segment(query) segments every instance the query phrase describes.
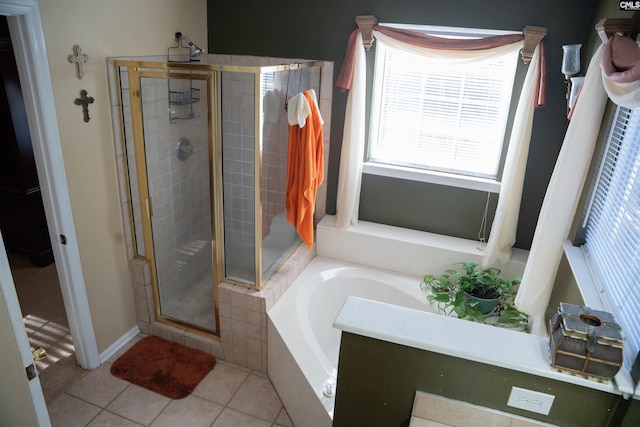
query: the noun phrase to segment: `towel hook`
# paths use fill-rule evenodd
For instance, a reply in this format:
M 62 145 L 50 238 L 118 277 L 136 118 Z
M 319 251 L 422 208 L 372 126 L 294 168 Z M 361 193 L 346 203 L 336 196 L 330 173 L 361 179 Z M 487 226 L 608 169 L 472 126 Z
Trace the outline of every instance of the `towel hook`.
M 288 113 L 288 93 L 290 81 L 290 75 L 292 66 L 296 66 L 297 65 L 300 72 L 299 79 L 298 90 L 298 94 L 301 90 L 302 70 L 302 68 L 299 63 L 293 63 L 288 66 L 288 72 L 286 89 L 285 94 L 285 101 L 284 108 Z
M 298 89 L 298 93 L 302 91 L 301 87 L 301 83 L 302 79 L 303 70 L 300 64 L 299 67 L 299 76 Z
M 288 97 L 289 83 L 290 79 L 291 65 L 289 65 L 288 68 L 287 82 L 285 94 L 285 99 L 284 108 L 288 113 Z

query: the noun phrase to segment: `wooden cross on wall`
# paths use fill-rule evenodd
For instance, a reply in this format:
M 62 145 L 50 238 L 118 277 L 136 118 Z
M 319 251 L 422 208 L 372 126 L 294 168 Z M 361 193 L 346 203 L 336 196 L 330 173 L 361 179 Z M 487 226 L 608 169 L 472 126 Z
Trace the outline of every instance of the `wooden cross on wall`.
M 73 48 L 75 55 L 68 55 L 68 61 L 73 64 L 75 63 L 77 71 L 76 75 L 78 79 L 82 79 L 84 75 L 83 67 L 83 63 L 87 62 L 89 59 L 88 55 L 82 53 L 82 51 L 79 45 L 74 45 Z
M 76 98 L 73 102 L 77 105 L 82 105 L 84 118 L 84 122 L 89 122 L 90 120 L 89 114 L 88 105 L 93 103 L 95 98 L 91 97 L 87 97 L 87 91 L 83 89 L 83 90 L 80 91 L 80 98 Z

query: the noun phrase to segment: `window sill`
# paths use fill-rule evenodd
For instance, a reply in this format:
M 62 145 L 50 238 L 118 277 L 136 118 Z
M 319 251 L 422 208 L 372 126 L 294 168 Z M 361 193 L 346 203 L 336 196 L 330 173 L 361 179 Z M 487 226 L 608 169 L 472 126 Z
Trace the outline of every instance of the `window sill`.
M 575 279 L 578 285 L 584 304 L 593 309 L 598 310 L 612 312 L 606 306 L 600 292 L 597 287 L 594 279 L 586 261 L 585 255 L 581 247 L 576 247 L 572 245 L 570 241 L 565 241 L 563 245 L 564 252 Z M 627 396 L 632 396 L 636 399 L 640 399 L 640 387 L 636 388 L 629 372 L 623 367 L 614 378 L 615 384 L 622 395 Z
M 422 170 L 406 167 L 369 162 L 363 163 L 363 173 L 374 175 L 436 184 L 482 191 L 499 194 L 501 185 L 499 182 L 487 179 L 459 175 L 447 173 Z

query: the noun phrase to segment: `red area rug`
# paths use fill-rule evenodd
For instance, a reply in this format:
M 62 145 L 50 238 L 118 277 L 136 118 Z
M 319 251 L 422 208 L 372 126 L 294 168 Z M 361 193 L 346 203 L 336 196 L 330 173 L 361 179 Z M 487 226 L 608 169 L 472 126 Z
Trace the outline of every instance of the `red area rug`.
M 199 383 L 214 367 L 216 360 L 214 356 L 198 350 L 154 336 L 148 336 L 139 341 L 113 363 L 111 369 L 112 375 L 170 398 L 175 399 L 181 399 L 189 395 Z

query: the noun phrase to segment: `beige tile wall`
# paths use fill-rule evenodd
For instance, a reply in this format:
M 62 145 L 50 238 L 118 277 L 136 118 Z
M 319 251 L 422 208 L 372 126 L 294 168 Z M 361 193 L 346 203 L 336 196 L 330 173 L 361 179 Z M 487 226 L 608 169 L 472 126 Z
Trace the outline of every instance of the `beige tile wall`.
M 255 92 L 254 75 L 236 72 L 223 72 L 221 76 L 222 83 L 221 100 L 222 120 L 223 192 L 226 276 L 242 282 L 251 283 L 255 281 L 254 267 L 255 263 L 254 189 L 255 149 Z
M 291 285 L 295 279 L 311 260 L 315 251 L 310 250 L 304 245 L 300 245 L 293 255 L 272 277 L 261 291 L 251 289 L 226 283 L 221 283 L 218 289 L 220 324 L 220 338 L 225 360 L 261 372 L 267 372 L 267 312 L 280 297 Z
M 130 263 L 138 324 L 143 333 L 154 335 L 198 349 L 214 355 L 218 358 L 261 372 L 267 372 L 267 312 L 288 288 L 315 255 L 315 247 L 311 250 L 301 244 L 292 255 L 265 285 L 261 291 L 227 283 L 220 283 L 218 290 L 218 308 L 220 323 L 220 340 L 197 334 L 186 329 L 166 324 L 156 321 L 154 300 L 149 262 L 142 258 L 135 258 Z
M 195 115 L 194 120 L 180 120 L 170 123 L 168 90 L 189 89 L 190 81 L 147 78 L 143 80 L 142 98 L 147 171 L 149 179 L 149 195 L 153 203 L 154 234 L 167 237 L 155 240 L 155 252 L 159 277 L 163 277 L 162 296 L 164 301 L 171 301 L 181 295 L 189 286 L 210 274 L 210 244 L 211 228 L 208 178 L 208 147 L 206 111 L 203 101 L 187 106 L 178 106 L 173 108 L 192 108 Z M 144 249 L 133 140 L 127 68 L 122 67 L 121 81 L 124 127 L 131 194 L 134 228 L 136 235 L 136 251 L 144 255 Z M 180 137 L 188 137 L 195 152 L 185 162 L 176 159 L 176 143 Z M 204 85 L 200 80 L 193 84 Z M 187 114 L 179 109 L 179 115 Z

